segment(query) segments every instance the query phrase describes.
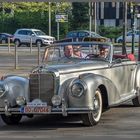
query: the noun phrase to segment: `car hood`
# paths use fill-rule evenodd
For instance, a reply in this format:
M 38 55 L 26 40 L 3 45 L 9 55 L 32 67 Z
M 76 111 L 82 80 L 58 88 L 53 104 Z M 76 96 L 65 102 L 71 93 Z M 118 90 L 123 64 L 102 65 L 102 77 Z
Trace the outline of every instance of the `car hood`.
M 55 71 L 59 72 L 60 76 L 61 74 L 72 73 L 86 71 L 102 69 L 107 68 L 109 66 L 109 62 L 105 62 L 95 61 L 96 62 L 90 61 L 92 62 L 83 62 L 75 63 L 69 64 L 71 63 L 67 64 L 59 65 L 47 66 L 47 65 L 43 67 L 46 69 L 48 70 L 46 71 Z
M 54 37 L 45 35 L 39 35 L 38 37 L 45 38 L 49 39 L 47 38 L 54 39 Z

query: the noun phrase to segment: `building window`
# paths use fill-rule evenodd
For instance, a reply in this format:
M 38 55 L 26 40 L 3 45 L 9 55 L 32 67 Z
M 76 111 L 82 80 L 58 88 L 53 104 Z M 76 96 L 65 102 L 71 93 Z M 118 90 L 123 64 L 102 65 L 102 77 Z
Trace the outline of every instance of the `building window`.
M 115 7 L 116 5 L 116 3 L 114 2 L 112 2 L 112 7 Z
M 116 20 L 114 19 L 105 19 L 104 22 L 104 26 L 111 27 L 109 26 L 115 27 L 116 25 Z
M 109 2 L 105 2 L 104 5 L 105 8 L 109 8 L 110 5 Z

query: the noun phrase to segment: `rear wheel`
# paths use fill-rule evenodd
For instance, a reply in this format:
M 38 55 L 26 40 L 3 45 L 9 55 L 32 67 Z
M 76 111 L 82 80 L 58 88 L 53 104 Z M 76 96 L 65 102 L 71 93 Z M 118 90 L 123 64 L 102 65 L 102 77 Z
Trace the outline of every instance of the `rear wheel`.
M 133 99 L 132 100 L 133 105 L 137 107 L 140 107 L 140 95 L 138 96 Z
M 4 122 L 9 125 L 14 125 L 19 123 L 22 117 L 22 115 L 18 114 L 13 114 L 9 116 L 4 115 L 6 114 L 1 114 L 1 117 Z
M 119 38 L 118 43 L 122 43 L 123 41 L 124 40 L 120 39 Z
M 16 39 L 14 42 L 17 46 L 18 48 L 20 45 L 20 40 Z
M 95 93 L 95 95 L 93 99 L 93 101 L 94 111 L 91 112 L 87 114 L 83 114 L 82 117 L 83 124 L 87 126 L 93 126 L 97 124 L 100 120 L 102 112 L 102 97 L 101 92 L 98 88 Z

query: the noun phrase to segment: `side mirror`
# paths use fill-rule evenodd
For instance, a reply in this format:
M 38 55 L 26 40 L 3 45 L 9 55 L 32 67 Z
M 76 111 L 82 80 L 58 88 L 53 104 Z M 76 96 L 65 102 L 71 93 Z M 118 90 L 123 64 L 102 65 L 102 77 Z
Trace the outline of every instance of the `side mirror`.
M 34 35 L 36 34 L 31 34 L 32 37 L 36 36 Z

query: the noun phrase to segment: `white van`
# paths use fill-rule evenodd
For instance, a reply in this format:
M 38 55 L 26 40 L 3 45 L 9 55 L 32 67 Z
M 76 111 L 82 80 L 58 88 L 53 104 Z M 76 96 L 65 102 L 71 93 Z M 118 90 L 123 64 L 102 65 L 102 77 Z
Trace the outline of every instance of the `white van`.
M 128 31 L 126 35 L 126 42 L 132 42 L 132 30 L 130 31 Z M 139 30 L 135 30 L 135 33 L 134 42 L 139 42 L 139 37 L 140 31 Z M 123 35 L 122 35 L 120 36 L 116 39 L 117 44 L 118 43 L 122 43 L 123 41 Z
M 39 43 L 42 45 L 40 46 L 52 44 L 55 40 L 55 38 L 51 36 L 46 35 L 45 33 L 38 29 L 28 29 L 24 28 L 22 29 L 18 29 L 15 33 L 13 39 L 14 43 L 15 43 L 19 46 L 22 44 L 28 44 L 26 45 L 30 44 L 31 40 L 32 42 L 32 44 L 36 44 L 37 45 Z

